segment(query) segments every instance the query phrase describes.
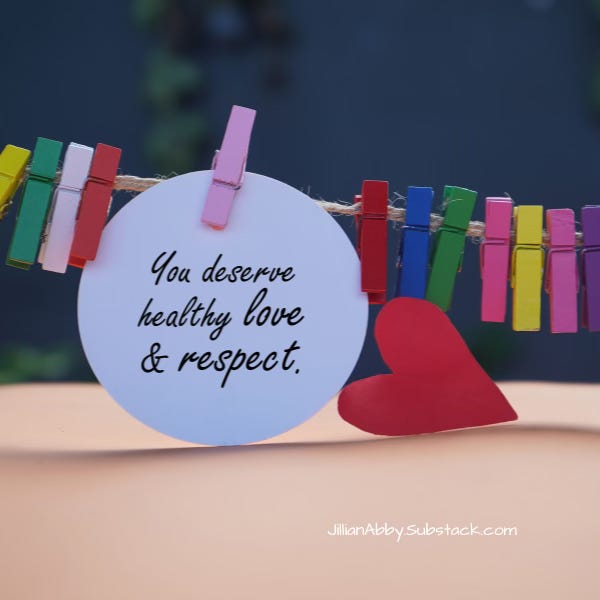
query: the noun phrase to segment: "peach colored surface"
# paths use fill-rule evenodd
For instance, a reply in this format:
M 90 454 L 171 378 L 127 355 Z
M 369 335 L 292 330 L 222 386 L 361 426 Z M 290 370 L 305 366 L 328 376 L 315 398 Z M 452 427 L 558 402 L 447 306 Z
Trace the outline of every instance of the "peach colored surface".
M 338 419 L 334 401 L 306 424 L 265 444 L 224 448 L 193 447 L 151 431 L 123 412 L 99 386 L 80 384 L 0 387 L 0 600 L 236 599 L 317 599 L 414 598 L 459 600 L 599 598 L 600 584 L 597 574 L 600 551 L 600 386 L 523 383 L 505 383 L 501 387 L 522 418 L 518 424 L 408 438 L 378 438 L 361 433 Z M 335 537 L 326 535 L 335 522 L 359 526 L 377 522 L 397 525 L 517 526 L 517 537 L 403 537 Z

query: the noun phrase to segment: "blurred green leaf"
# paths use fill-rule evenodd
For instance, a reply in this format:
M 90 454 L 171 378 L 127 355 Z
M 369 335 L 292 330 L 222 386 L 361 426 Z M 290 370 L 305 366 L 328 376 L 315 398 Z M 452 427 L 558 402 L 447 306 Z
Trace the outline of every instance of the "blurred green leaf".
M 143 28 L 152 28 L 161 23 L 161 22 L 165 17 L 172 0 L 133 0 L 133 18 L 137 26 Z
M 163 173 L 182 173 L 194 170 L 197 166 L 196 162 L 198 154 L 208 139 L 208 132 L 205 120 L 197 112 L 179 112 L 158 116 L 156 122 L 148 135 L 146 143 L 149 157 Z
M 0 349 L 0 384 L 34 381 L 48 381 L 69 379 L 80 361 L 77 353 L 71 346 L 60 346 L 49 349 L 41 349 L 28 346 L 13 347 Z
M 157 110 L 170 110 L 198 93 L 203 83 L 202 71 L 191 61 L 164 50 L 160 50 L 154 53 L 149 60 L 143 89 L 146 100 Z
M 465 335 L 465 340 L 476 359 L 483 368 L 492 378 L 501 377 L 514 362 L 518 357 L 518 349 L 514 339 L 506 328 L 505 324 L 485 323 L 481 323 L 477 330 L 472 331 Z

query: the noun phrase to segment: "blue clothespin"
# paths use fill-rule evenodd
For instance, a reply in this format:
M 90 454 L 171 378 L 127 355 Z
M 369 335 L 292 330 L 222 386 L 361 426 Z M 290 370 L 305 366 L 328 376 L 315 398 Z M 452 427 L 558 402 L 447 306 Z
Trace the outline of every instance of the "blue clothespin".
M 398 275 L 396 289 L 396 296 L 404 296 L 423 299 L 426 292 L 430 237 L 430 215 L 434 193 L 432 188 L 428 187 L 408 187 L 405 222 L 403 229 L 398 259 Z

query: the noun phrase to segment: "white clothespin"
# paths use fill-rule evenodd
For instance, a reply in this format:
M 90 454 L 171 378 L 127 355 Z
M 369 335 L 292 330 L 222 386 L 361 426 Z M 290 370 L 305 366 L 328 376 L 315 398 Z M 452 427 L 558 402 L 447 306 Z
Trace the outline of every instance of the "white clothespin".
M 74 143 L 70 143 L 67 149 L 60 181 L 55 191 L 53 202 L 38 260 L 42 265 L 42 269 L 59 273 L 65 273 L 68 265 L 72 242 L 74 236 L 75 226 L 82 190 L 87 179 L 94 151 L 91 147 Z

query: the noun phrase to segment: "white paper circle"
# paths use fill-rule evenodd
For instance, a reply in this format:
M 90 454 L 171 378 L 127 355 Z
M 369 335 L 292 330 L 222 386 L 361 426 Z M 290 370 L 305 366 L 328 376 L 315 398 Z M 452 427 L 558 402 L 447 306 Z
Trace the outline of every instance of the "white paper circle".
M 213 445 L 241 444 L 266 439 L 294 427 L 310 417 L 341 389 L 356 363 L 364 341 L 368 316 L 368 300 L 360 290 L 360 263 L 347 236 L 334 220 L 304 194 L 276 180 L 248 172 L 236 196 L 227 228 L 217 231 L 201 223 L 201 213 L 212 174 L 211 170 L 174 177 L 146 191 L 126 205 L 106 226 L 96 260 L 87 264 L 81 278 L 78 305 L 79 329 L 85 353 L 98 380 L 122 407 L 145 424 L 171 436 L 190 442 Z M 273 283 L 262 270 L 257 281 L 214 281 L 221 266 L 229 273 L 238 265 L 237 275 L 256 275 L 259 268 L 281 269 Z M 266 305 L 287 310 L 286 318 L 275 324 L 256 325 Z M 205 271 L 222 254 L 211 283 Z M 175 250 L 176 254 L 161 272 L 160 267 Z M 150 357 L 153 344 L 160 344 L 160 349 Z M 255 299 L 258 308 L 247 313 Z M 229 313 L 231 321 L 220 328 Z M 156 356 L 168 355 L 157 363 Z

